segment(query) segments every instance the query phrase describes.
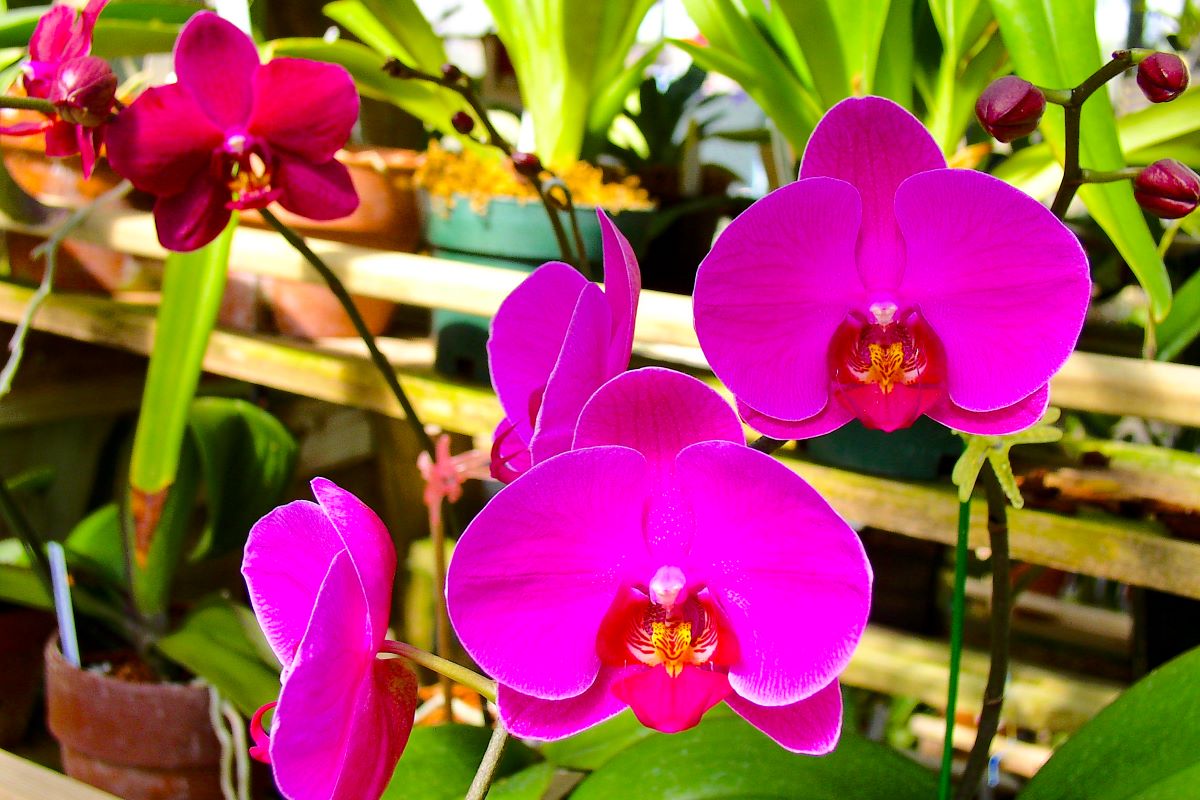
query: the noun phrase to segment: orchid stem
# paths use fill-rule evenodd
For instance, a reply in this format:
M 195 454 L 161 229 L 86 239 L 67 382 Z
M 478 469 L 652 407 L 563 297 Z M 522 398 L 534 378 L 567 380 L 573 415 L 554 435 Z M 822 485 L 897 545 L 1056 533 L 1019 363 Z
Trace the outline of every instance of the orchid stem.
M 479 767 L 466 795 L 465 800 L 483 800 L 489 791 L 508 739 L 508 733 L 501 722 L 497 721 Z
M 983 475 L 987 501 L 987 517 L 992 567 L 991 585 L 990 642 L 991 658 L 975 742 L 969 755 L 955 800 L 967 800 L 975 795 L 981 777 L 988 763 L 991 744 L 997 732 L 1004 699 L 1009 667 L 1012 591 L 1005 492 L 989 462 Z
M 955 568 L 951 604 L 949 675 L 946 708 L 946 726 L 939 782 L 938 800 L 949 800 L 951 793 L 952 772 L 954 751 L 953 736 L 956 720 L 958 688 L 963 642 L 963 633 L 965 613 L 965 590 L 969 549 L 970 499 L 960 502 L 954 564 Z
M 497 687 L 495 682 L 473 671 L 454 662 L 415 647 L 407 643 L 389 640 L 384 640 L 380 652 L 399 656 L 446 677 L 494 702 L 496 698 Z
M 429 506 L 429 518 L 431 542 L 434 550 L 434 564 L 435 584 L 438 589 L 435 593 L 435 604 L 437 617 L 435 631 L 435 652 L 438 657 L 448 658 L 451 648 L 448 610 L 446 605 L 445 588 L 446 569 L 444 524 L 442 512 L 443 506 L 448 507 L 448 503 L 443 501 Z M 439 682 L 443 697 L 447 724 L 453 723 L 453 687 L 450 678 L 443 673 L 439 673 Z
M 23 96 L 0 95 L 0 108 L 9 108 L 35 111 L 47 116 L 56 116 L 58 112 L 56 107 L 48 100 L 39 98 Z
M 749 445 L 750 448 L 769 455 L 778 450 L 788 443 L 788 440 L 780 440 L 767 436 L 763 435 Z

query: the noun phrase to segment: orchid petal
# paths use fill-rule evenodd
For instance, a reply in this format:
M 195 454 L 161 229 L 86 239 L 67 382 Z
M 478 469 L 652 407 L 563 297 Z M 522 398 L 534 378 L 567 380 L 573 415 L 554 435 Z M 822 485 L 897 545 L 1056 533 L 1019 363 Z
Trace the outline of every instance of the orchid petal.
M 128 179 L 140 190 L 160 196 L 168 196 L 180 193 L 201 173 L 207 173 L 214 150 L 221 146 L 222 134 L 178 83 L 146 90 L 127 108 L 121 111 L 108 126 L 105 141 L 109 161 L 116 172 Z
M 582 693 L 576 696 L 557 700 L 545 700 L 523 694 L 501 683 L 496 691 L 500 718 L 510 733 L 521 738 L 546 741 L 564 738 L 615 716 L 626 708 L 626 704 L 612 693 L 612 684 L 632 670 L 602 666 L 593 684 Z
M 254 77 L 254 108 L 247 127 L 251 134 L 265 138 L 274 149 L 284 151 L 306 161 L 321 162 L 329 160 L 347 141 L 358 118 L 359 98 L 353 80 L 342 66 L 303 59 L 281 57 L 272 60 L 258 69 Z
M 588 282 L 577 270 L 562 262 L 550 262 L 538 268 L 513 290 L 501 304 L 492 322 L 487 346 L 492 383 L 502 407 L 522 441 L 532 440 L 534 423 L 544 390 L 557 361 L 580 294 Z
M 600 666 L 595 644 L 600 623 L 621 586 L 648 572 L 641 516 L 646 500 L 647 464 L 640 454 L 623 447 L 599 447 L 565 453 L 538 465 L 498 493 L 477 516 L 459 540 L 448 570 L 447 593 L 449 616 L 468 653 L 488 674 L 521 693 L 544 699 L 576 697 L 594 683 Z
M 697 522 L 689 562 L 679 566 L 690 579 L 706 584 L 732 628 L 741 657 L 730 668 L 730 684 L 744 698 L 761 705 L 784 706 L 811 695 L 834 679 L 846 666 L 866 623 L 870 599 L 871 570 L 856 534 L 805 481 L 779 462 L 757 451 L 724 442 L 704 442 L 685 449 L 677 459 L 676 481 Z
M 46 155 L 54 158 L 69 157 L 79 153 L 79 144 L 76 131 L 77 126 L 57 119 L 45 131 L 45 147 Z
M 612 324 L 607 366 L 609 374 L 616 374 L 627 369 L 632 348 L 637 307 L 641 286 L 640 268 L 629 242 L 601 208 L 597 207 L 596 211 L 602 234 L 604 273 L 604 291 L 610 307 Z
M 384 638 L 389 618 L 396 564 L 395 547 L 385 526 L 378 516 L 357 497 L 325 478 L 316 478 L 311 483 L 311 488 L 322 510 L 342 541 L 361 580 L 368 607 L 369 631 L 375 650 Z
M 676 456 L 683 448 L 700 441 L 718 440 L 745 443 L 741 425 L 727 402 L 713 390 L 697 379 L 672 370 L 649 367 L 622 374 L 609 381 L 592 396 L 580 415 L 573 445 L 575 449 L 599 445 L 620 445 L 632 448 L 643 454 L 653 469 L 664 477 L 672 470 Z
M 78 22 L 78 12 L 73 6 L 63 4 L 53 6 L 39 18 L 29 41 L 29 51 L 31 60 L 38 62 L 55 62 L 89 54 L 91 41 L 89 36 L 82 36 Z
M 801 420 L 784 420 L 773 418 L 759 412 L 742 402 L 738 401 L 738 412 L 746 424 L 763 435 L 784 441 L 805 439 L 823 435 L 841 427 L 854 418 L 854 414 L 831 396 L 824 409 L 812 416 Z
M 815 755 L 827 754 L 834 749 L 840 736 L 842 721 L 842 699 L 839 683 L 835 680 L 812 695 L 789 705 L 771 707 L 758 705 L 733 694 L 726 698 L 729 706 L 736 713 L 785 748 L 793 752 Z
M 1006 435 L 1028 428 L 1039 421 L 1044 415 L 1049 403 L 1049 386 L 1042 386 L 1029 396 L 1008 407 L 988 412 L 971 412 L 956 406 L 947 398 L 928 411 L 927 415 L 938 422 L 954 430 L 979 435 Z
M 645 726 L 664 733 L 675 733 L 698 725 L 704 713 L 731 694 L 729 679 L 723 672 L 707 670 L 688 665 L 677 675 L 672 678 L 664 667 L 655 667 L 632 671 L 613 685 L 613 694 L 628 704 L 640 722 Z
M 229 222 L 231 211 L 225 206 L 230 197 L 229 189 L 221 183 L 212 181 L 205 173 L 193 178 L 192 184 L 179 193 L 171 196 L 160 196 L 154 205 L 154 215 L 159 242 L 168 250 L 183 252 L 195 250 L 216 238 Z
M 269 644 L 285 668 L 291 664 L 307 627 L 320 588 L 335 556 L 345 548 L 342 540 L 318 505 L 309 501 L 296 501 L 272 510 L 252 527 L 247 540 L 242 567 L 252 607 Z
M 913 176 L 897 190 L 895 211 L 907 244 L 908 266 L 900 292 L 905 302 L 915 303 L 940 340 L 946 355 L 947 390 L 954 404 L 970 411 L 990 411 L 1009 406 L 1046 384 L 1071 353 L 1082 327 L 1091 287 L 1086 257 L 1076 237 L 1044 206 L 1018 190 L 984 173 L 962 170 L 940 170 Z
M 546 384 L 530 445 L 533 462 L 537 463 L 570 449 L 579 414 L 590 397 L 612 376 L 607 370 L 607 360 L 611 313 L 602 291 L 595 284 L 586 284 L 580 293 L 557 360 Z
M 359 199 L 346 166 L 333 159 L 320 163 L 313 163 L 288 156 L 281 156 L 276 163 L 273 184 L 283 189 L 278 202 L 289 211 L 312 220 L 329 220 L 347 216 L 359 206 Z
M 829 402 L 827 353 L 832 335 L 852 306 L 861 304 L 864 290 L 858 279 L 854 250 L 860 223 L 859 200 L 853 187 L 841 181 L 819 178 L 790 184 L 757 201 L 726 228 L 700 266 L 695 287 L 695 322 L 698 339 L 714 372 L 737 397 L 764 414 L 783 419 L 803 419 L 819 412 Z
M 85 37 L 90 44 L 98 17 L 110 0 L 89 0 L 84 8 L 80 13 L 80 29 L 81 35 Z
M 189 92 L 199 107 L 216 126 L 227 132 L 237 132 L 249 122 L 255 102 L 254 77 L 259 68 L 258 51 L 250 37 L 235 26 L 212 12 L 202 11 L 191 18 L 183 27 L 176 43 L 174 61 L 179 84 Z M 284 93 L 285 98 L 293 99 L 305 93 L 293 87 Z
M 905 267 L 905 250 L 893 209 L 896 190 L 903 181 L 914 174 L 945 167 L 945 159 L 933 138 L 912 114 L 892 101 L 877 97 L 843 99 L 825 114 L 810 138 L 804 153 L 800 174 L 802 180 L 823 176 L 848 182 L 856 188 L 861 198 L 862 228 L 857 252 L 858 268 L 863 284 L 870 289 L 893 289 L 899 283 Z

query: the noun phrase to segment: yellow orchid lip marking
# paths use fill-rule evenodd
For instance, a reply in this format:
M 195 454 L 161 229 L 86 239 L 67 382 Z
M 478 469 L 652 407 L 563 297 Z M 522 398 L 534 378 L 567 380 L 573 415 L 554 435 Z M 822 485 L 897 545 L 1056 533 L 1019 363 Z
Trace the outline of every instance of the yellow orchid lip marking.
M 641 616 L 629 629 L 625 643 L 629 653 L 635 660 L 648 666 L 663 665 L 671 677 L 677 677 L 686 665 L 699 666 L 708 662 L 715 653 L 717 645 L 717 628 L 701 604 L 693 600 L 669 610 L 658 604 L 650 603 Z

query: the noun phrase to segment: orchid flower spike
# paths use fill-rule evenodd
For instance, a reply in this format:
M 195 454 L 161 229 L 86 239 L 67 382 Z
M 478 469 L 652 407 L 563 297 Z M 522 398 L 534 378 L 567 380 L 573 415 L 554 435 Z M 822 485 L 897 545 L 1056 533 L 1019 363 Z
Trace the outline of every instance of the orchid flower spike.
M 242 569 L 258 621 L 283 667 L 279 700 L 254 715 L 252 755 L 271 764 L 279 791 L 290 800 L 357 800 L 381 795 L 407 742 L 417 704 L 417 679 L 402 659 L 376 659 L 386 634 L 396 562 L 393 544 L 381 520 L 356 497 L 321 477 L 311 483 L 317 502 L 299 501 L 276 508 L 255 524 L 249 535 Z M 275 704 L 269 735 L 262 727 L 262 715 Z
M 1007 434 L 1034 424 L 1048 407 L 1048 381 L 1067 359 L 1080 334 L 1091 288 L 1086 257 L 1074 235 L 1040 203 L 981 171 L 949 169 L 933 138 L 910 113 L 887 99 L 868 97 L 844 100 L 829 111 L 815 129 L 804 155 L 799 180 L 760 199 L 727 227 L 699 268 L 694 296 L 696 333 L 712 369 L 736 396 L 742 417 L 760 432 L 776 439 L 801 439 L 827 433 L 856 418 L 868 427 L 889 431 L 910 426 L 922 413 L 953 429 L 978 434 Z
M 147 90 L 117 117 L 105 138 L 112 167 L 141 190 L 156 196 L 154 215 L 160 243 L 172 251 L 190 251 L 209 243 L 225 228 L 233 210 L 265 207 L 274 201 L 295 214 L 319 221 L 346 216 L 358 206 L 358 199 L 347 170 L 333 155 L 346 143 L 358 114 L 359 98 L 353 81 L 344 67 L 297 58 L 276 58 L 263 65 L 251 38 L 212 12 L 199 12 L 182 29 L 173 54 L 178 83 Z
M 488 346 L 492 383 L 506 416 L 495 431 L 492 459 L 492 476 L 507 484 L 535 464 L 569 449 L 579 413 L 590 396 L 606 381 L 628 369 L 641 279 L 637 261 L 627 240 L 601 209 L 597 210 L 603 238 L 604 291 L 563 262 L 550 262 L 539 267 L 504 300 L 493 319 Z
M 692 377 L 657 367 L 619 374 L 593 395 L 580 414 L 571 450 L 540 462 L 503 490 L 479 514 L 460 538 L 447 573 L 448 611 L 461 642 L 473 659 L 499 682 L 497 699 L 501 720 L 515 736 L 544 740 L 566 737 L 630 708 L 642 723 L 664 733 L 695 726 L 707 710 L 722 701 L 784 747 L 797 752 L 826 753 L 836 745 L 841 725 L 841 697 L 837 680 L 860 639 L 869 610 L 871 571 L 856 534 L 808 484 L 777 460 L 746 447 L 738 417 L 717 393 Z

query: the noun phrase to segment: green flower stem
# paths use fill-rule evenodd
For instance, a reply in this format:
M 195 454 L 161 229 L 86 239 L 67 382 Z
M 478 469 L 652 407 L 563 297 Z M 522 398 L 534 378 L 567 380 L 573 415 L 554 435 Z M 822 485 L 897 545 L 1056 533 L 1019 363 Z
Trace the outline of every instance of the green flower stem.
M 1063 177 L 1050 210 L 1060 219 L 1064 219 L 1068 208 L 1080 185 L 1085 182 L 1079 160 L 1080 127 L 1082 106 L 1091 95 L 1109 81 L 1145 57 L 1142 51 L 1118 50 L 1110 61 L 1070 91 L 1070 99 L 1063 103 L 1065 124 Z
M 987 501 L 987 514 L 992 570 L 991 584 L 990 643 L 991 657 L 976 739 L 969 755 L 959 788 L 955 796 L 956 800 L 967 800 L 974 796 L 989 759 L 990 747 L 998 729 L 1008 675 L 1012 592 L 1005 492 L 990 464 L 983 477 Z
M 768 454 L 773 453 L 787 444 L 787 440 L 780 440 L 767 436 L 763 435 L 749 445 L 753 449 Z
M 415 647 L 407 643 L 389 640 L 384 640 L 380 652 L 399 656 L 448 678 L 474 691 L 491 701 L 495 702 L 497 686 L 495 682 L 469 669 L 449 660 Z
M 55 106 L 49 101 L 44 99 L 31 97 L 4 95 L 0 95 L 0 108 L 9 108 L 35 111 L 48 116 L 56 116 L 58 112 Z
M 955 557 L 955 566 L 951 610 L 949 677 L 946 707 L 946 728 L 939 781 L 938 800 L 949 800 L 951 792 L 952 769 L 954 752 L 953 735 L 956 719 L 958 688 L 963 642 L 963 633 L 965 613 L 965 590 L 969 549 L 970 499 L 960 502 Z
M 482 760 L 466 795 L 464 800 L 484 800 L 489 790 L 499 763 L 508 740 L 508 733 L 501 722 L 497 721 Z
M 1081 181 L 1084 183 L 1104 183 L 1135 179 L 1141 171 L 1141 168 L 1128 167 L 1120 170 L 1104 171 L 1085 169 L 1081 169 Z

